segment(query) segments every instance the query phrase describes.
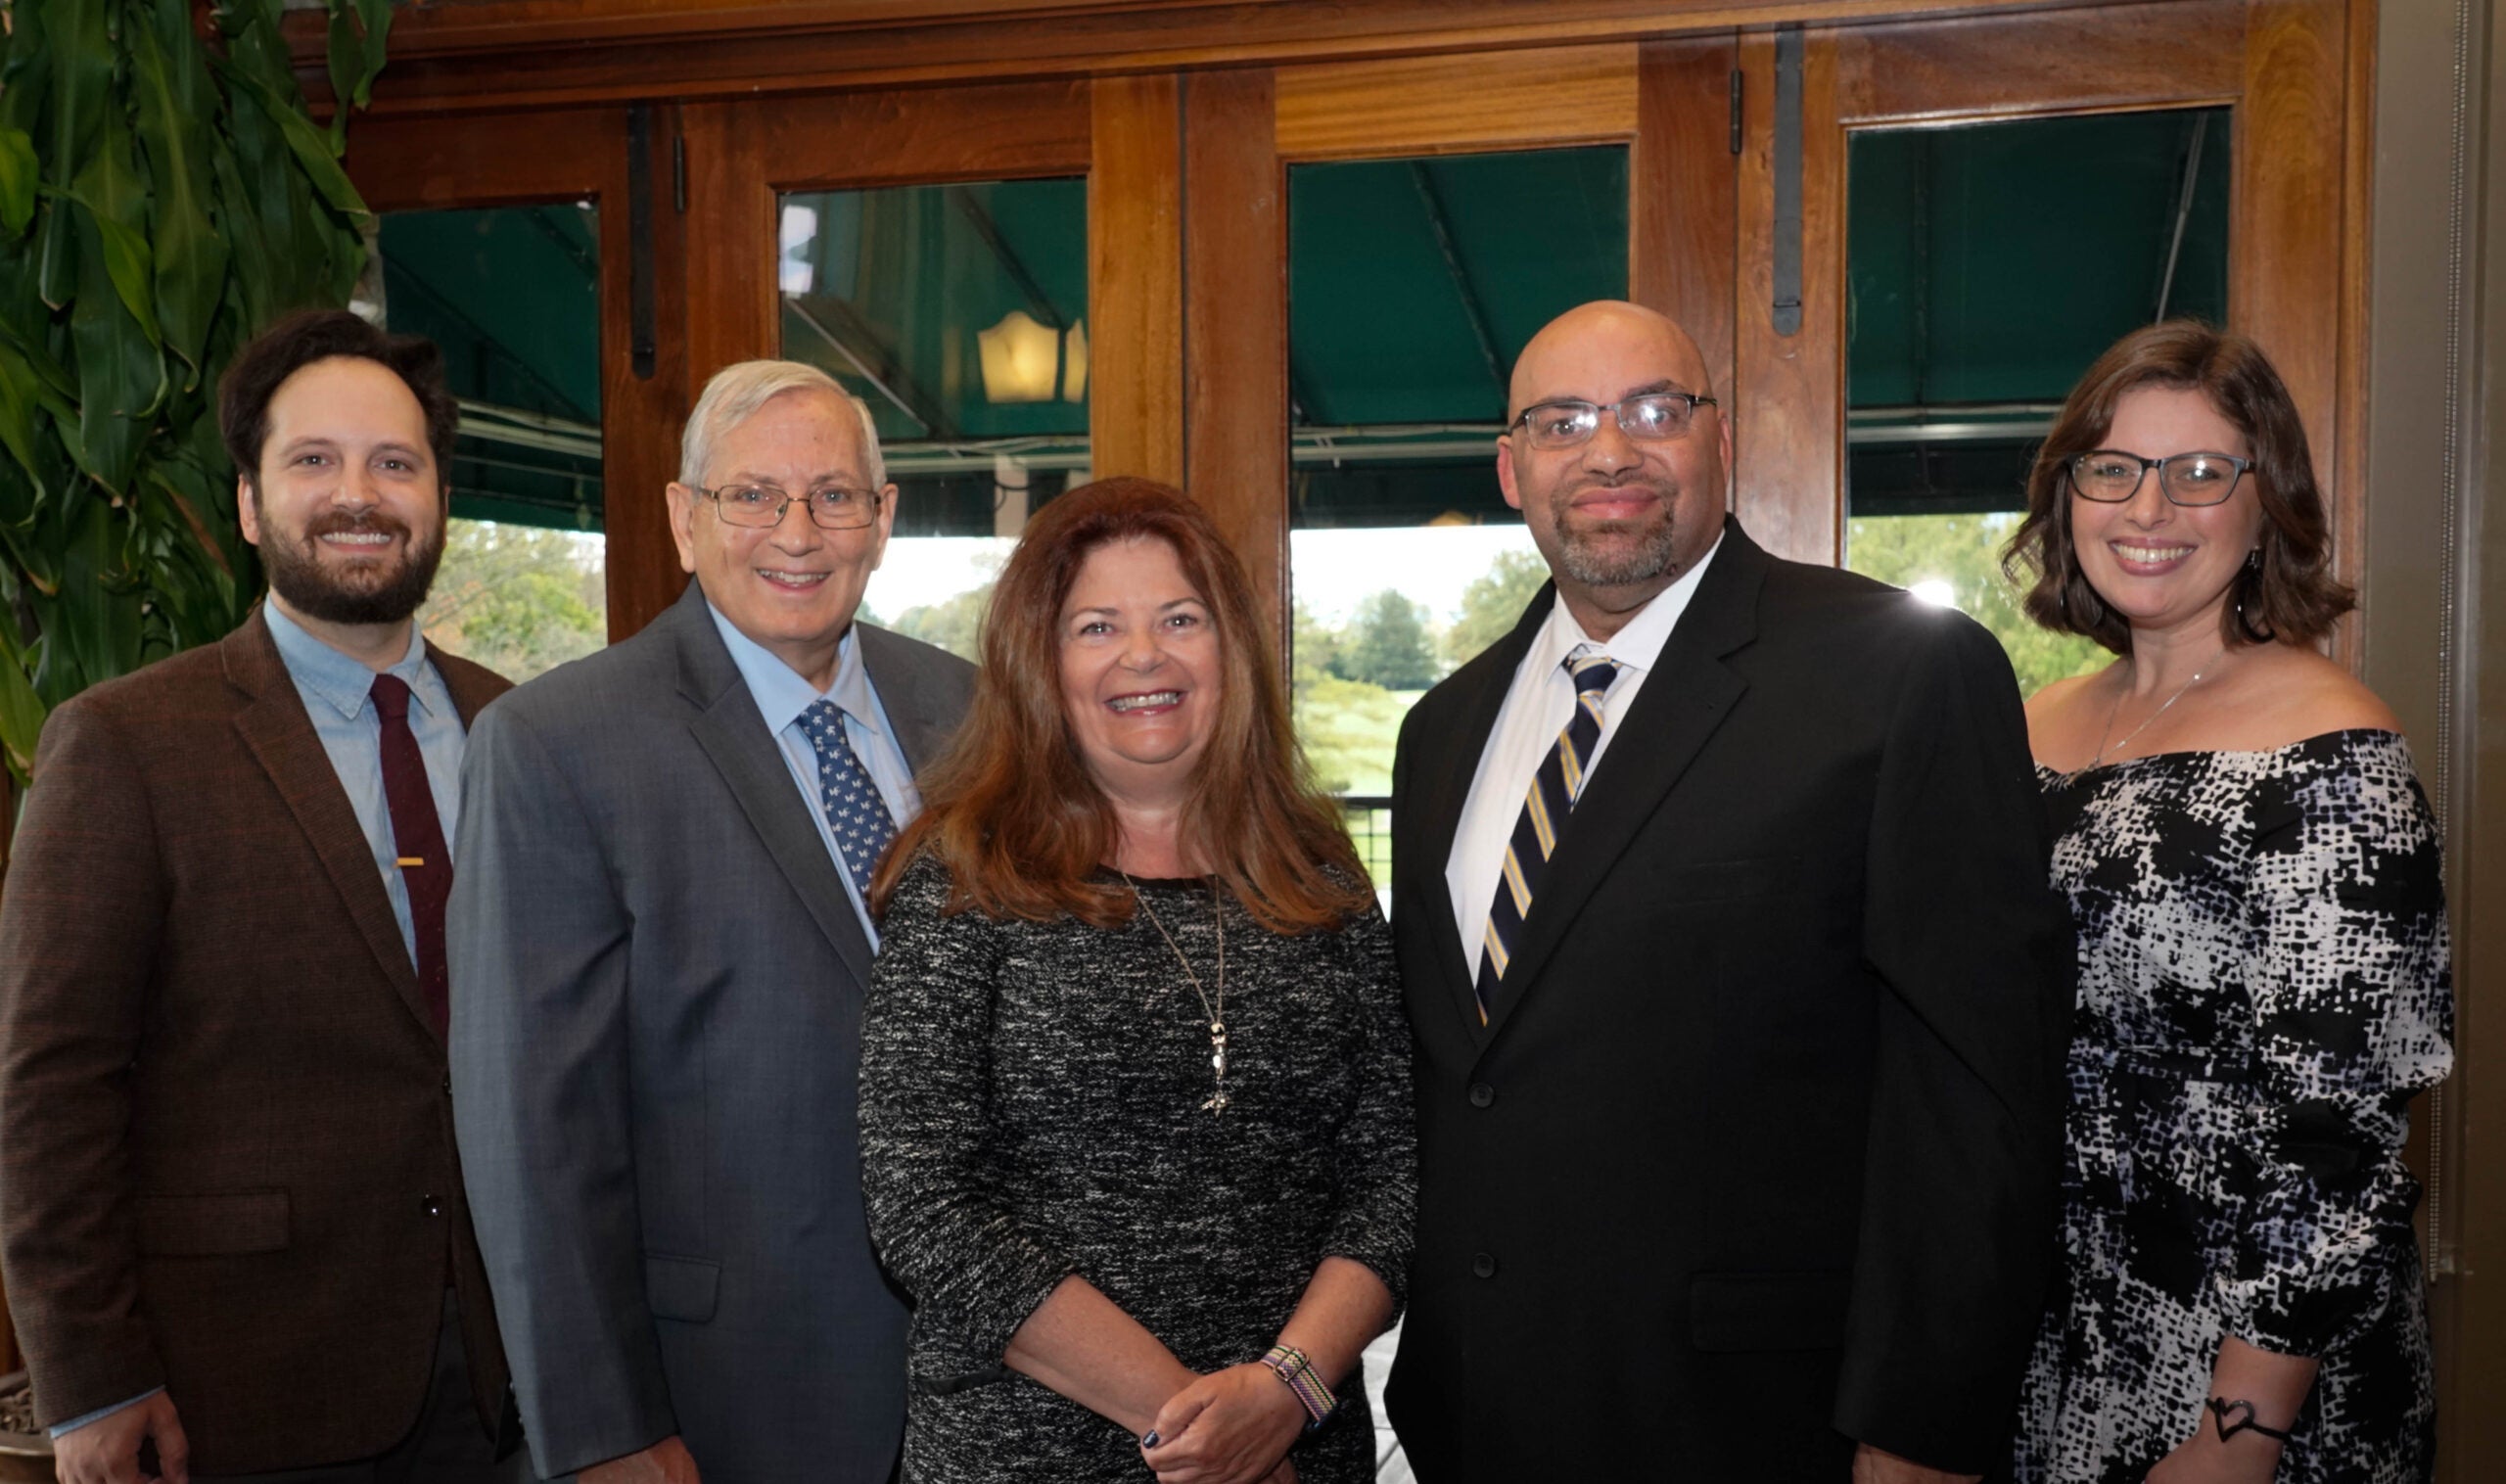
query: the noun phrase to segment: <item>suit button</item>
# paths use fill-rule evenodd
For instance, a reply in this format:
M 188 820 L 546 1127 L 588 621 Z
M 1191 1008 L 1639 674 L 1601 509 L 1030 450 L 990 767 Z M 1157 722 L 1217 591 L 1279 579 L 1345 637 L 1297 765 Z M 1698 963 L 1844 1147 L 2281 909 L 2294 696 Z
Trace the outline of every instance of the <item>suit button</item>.
M 1484 1083 L 1479 1083 L 1471 1086 L 1468 1090 L 1468 1100 L 1472 1106 L 1483 1109 L 1489 1107 L 1495 1099 L 1495 1090 L 1491 1085 Z
M 1495 1276 L 1497 1265 L 1493 1256 L 1484 1252 L 1475 1255 L 1472 1261 L 1472 1271 L 1475 1276 L 1485 1279 Z
M 438 1198 L 431 1194 L 421 1196 L 420 1208 L 423 1215 L 431 1218 L 441 1216 L 441 1205 Z
M 452 1090 L 452 1084 L 448 1071 L 442 1079 L 442 1090 L 446 1094 L 450 1094 Z

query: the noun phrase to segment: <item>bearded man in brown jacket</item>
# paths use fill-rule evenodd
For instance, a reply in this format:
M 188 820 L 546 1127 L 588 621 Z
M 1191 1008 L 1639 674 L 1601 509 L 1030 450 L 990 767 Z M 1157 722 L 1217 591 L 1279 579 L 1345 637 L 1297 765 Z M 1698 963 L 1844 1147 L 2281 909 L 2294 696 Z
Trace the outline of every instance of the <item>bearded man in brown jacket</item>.
M 54 1432 L 65 1484 L 214 1476 L 314 1482 L 525 1479 L 500 1346 L 456 1166 L 446 1079 L 443 929 L 460 752 L 470 720 L 507 682 L 427 645 L 412 624 L 442 551 L 455 413 L 434 348 L 331 312 L 285 322 L 242 352 L 221 387 L 221 428 L 238 469 L 242 531 L 260 550 L 273 594 L 233 635 L 81 693 L 49 718 L 0 907 L 0 1259 L 42 1423 Z

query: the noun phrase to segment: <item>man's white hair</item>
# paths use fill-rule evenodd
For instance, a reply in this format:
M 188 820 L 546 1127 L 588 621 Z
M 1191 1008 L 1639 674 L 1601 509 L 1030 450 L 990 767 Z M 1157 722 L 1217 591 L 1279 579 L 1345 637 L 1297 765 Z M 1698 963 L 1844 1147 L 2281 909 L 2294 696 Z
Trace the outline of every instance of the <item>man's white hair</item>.
M 884 459 L 872 413 L 864 400 L 849 393 L 822 369 L 790 360 L 757 359 L 728 365 L 712 377 L 689 416 L 683 432 L 679 483 L 690 487 L 702 487 L 713 452 L 724 437 L 778 395 L 797 391 L 819 391 L 834 394 L 850 404 L 859 421 L 870 487 L 877 490 L 887 484 Z

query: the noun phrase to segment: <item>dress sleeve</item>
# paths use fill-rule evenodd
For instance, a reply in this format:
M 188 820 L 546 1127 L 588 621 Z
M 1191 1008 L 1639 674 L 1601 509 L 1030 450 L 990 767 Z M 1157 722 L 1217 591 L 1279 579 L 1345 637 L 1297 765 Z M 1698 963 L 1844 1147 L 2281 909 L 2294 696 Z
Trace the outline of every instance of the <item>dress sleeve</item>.
M 1342 930 L 1340 946 L 1360 1010 L 1363 1039 L 1354 1052 L 1358 1090 L 1355 1107 L 1337 1132 L 1335 1156 L 1339 1203 L 1326 1236 L 1324 1252 L 1363 1263 L 1380 1278 L 1393 1297 L 1396 1315 L 1405 1300 L 1416 1207 L 1416 1144 L 1410 1036 L 1387 924 L 1371 905 L 1363 916 Z
M 944 867 L 926 858 L 907 869 L 889 905 L 864 1015 L 859 1092 L 863 1190 L 872 1240 L 888 1269 L 955 1340 L 988 1357 L 1004 1355 L 1010 1338 L 1076 1265 L 1019 1220 L 1003 1202 L 990 1162 L 991 1043 L 998 980 L 1005 954 L 1002 928 L 976 912 L 943 913 L 951 885 Z
M 2392 1247 L 2408 1243 L 2418 1186 L 2401 1162 L 2413 1092 L 2441 1081 L 2451 1065 L 2452 997 L 2438 829 L 2397 736 L 2380 733 L 2264 782 L 2255 802 L 2255 854 L 2250 903 L 2255 939 L 2247 973 L 2255 1023 L 2254 1099 L 2220 1163 L 2224 1184 L 2237 1210 L 2234 1268 L 2214 1280 L 2227 1332 L 2272 1352 L 2320 1357 L 2376 1321 L 2390 1297 Z

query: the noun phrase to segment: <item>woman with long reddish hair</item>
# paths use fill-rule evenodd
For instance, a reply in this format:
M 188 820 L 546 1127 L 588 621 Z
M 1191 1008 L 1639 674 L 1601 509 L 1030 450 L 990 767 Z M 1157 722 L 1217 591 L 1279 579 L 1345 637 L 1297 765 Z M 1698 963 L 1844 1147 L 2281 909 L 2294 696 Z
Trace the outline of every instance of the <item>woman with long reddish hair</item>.
M 865 1012 L 860 1096 L 865 1202 L 881 1257 L 914 1297 L 905 1477 L 915 1484 L 1000 1479 L 1092 1481 L 1152 1472 L 1167 1484 L 1369 1479 L 1375 1448 L 1357 1360 L 1397 1312 L 1416 1199 L 1408 1042 L 1386 928 L 1334 806 L 1308 778 L 1252 587 L 1207 516 L 1176 489 L 1128 478 L 1086 486 L 1044 505 L 1003 570 L 984 625 L 978 695 L 956 744 L 923 783 L 924 810 L 894 846 L 873 885 L 883 947 Z

